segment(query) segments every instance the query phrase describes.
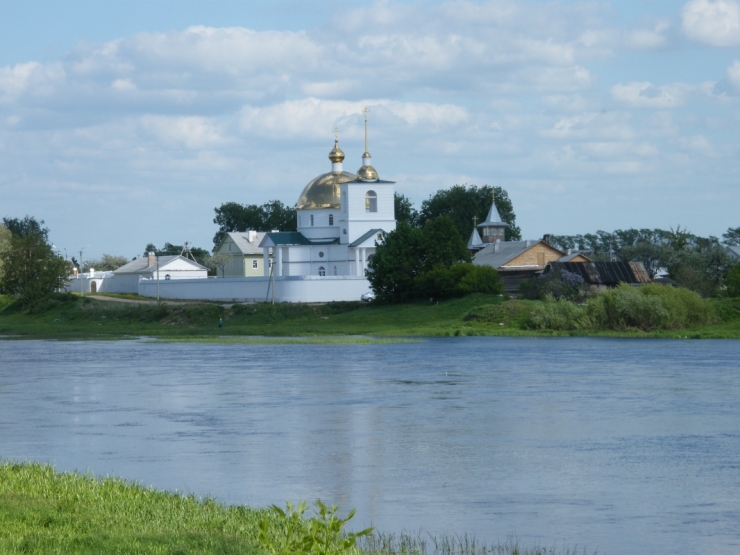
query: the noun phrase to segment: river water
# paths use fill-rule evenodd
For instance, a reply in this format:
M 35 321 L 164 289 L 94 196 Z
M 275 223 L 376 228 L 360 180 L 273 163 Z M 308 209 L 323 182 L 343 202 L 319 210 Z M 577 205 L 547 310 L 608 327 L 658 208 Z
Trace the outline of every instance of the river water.
M 354 527 L 371 524 L 388 533 L 404 530 L 468 534 L 493 542 L 516 536 L 524 546 L 576 545 L 608 554 L 740 553 L 740 341 L 644 340 L 565 338 L 447 338 L 414 343 L 350 345 L 165 344 L 141 341 L 97 342 L 0 341 L 0 458 L 53 462 L 57 468 L 120 476 L 160 488 L 216 497 L 225 502 L 263 506 L 288 500 L 321 500 L 357 510 Z

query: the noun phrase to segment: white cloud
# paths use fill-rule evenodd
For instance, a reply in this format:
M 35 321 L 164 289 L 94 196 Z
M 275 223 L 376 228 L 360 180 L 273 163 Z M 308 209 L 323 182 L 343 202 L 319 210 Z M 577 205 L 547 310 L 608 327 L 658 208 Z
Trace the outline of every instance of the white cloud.
M 690 86 L 682 83 L 677 83 L 659 86 L 655 86 L 648 82 L 632 82 L 625 85 L 621 84 L 614 85 L 611 89 L 612 96 L 617 100 L 632 107 L 639 108 L 669 109 L 678 107 L 684 104 L 687 94 L 692 90 Z
M 334 126 L 339 126 L 342 133 L 357 134 L 359 120 L 364 107 L 369 107 L 375 121 L 385 121 L 389 125 L 404 125 L 410 127 L 453 127 L 465 122 L 468 118 L 468 112 L 463 108 L 450 104 L 399 102 L 386 100 L 344 101 L 309 98 L 263 107 L 246 106 L 241 112 L 241 127 L 245 131 L 273 138 L 326 138 Z
M 732 84 L 740 91 L 740 60 L 735 60 L 732 65 L 728 67 L 727 72 L 728 77 Z
M 734 0 L 692 0 L 684 6 L 681 13 L 684 33 L 691 39 L 711 45 L 721 47 L 734 46 L 740 44 L 740 3 Z
M 0 68 L 0 102 L 8 103 L 18 99 L 25 94 L 30 93 L 35 96 L 49 96 L 56 85 L 65 79 L 65 73 L 59 63 L 43 65 L 37 62 L 28 62 Z
M 198 149 L 216 146 L 224 141 L 216 126 L 205 117 L 172 117 L 157 115 L 146 115 L 139 119 L 141 127 L 152 134 L 158 139 L 167 143 L 183 145 L 190 149 Z

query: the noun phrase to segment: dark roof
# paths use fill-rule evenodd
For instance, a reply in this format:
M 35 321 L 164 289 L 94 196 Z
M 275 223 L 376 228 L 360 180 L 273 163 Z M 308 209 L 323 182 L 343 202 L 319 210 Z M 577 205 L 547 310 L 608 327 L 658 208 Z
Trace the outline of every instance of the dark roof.
M 371 229 L 353 242 L 348 245 L 353 248 L 358 246 L 371 237 L 376 234 L 384 231 L 381 229 Z
M 316 240 L 312 241 L 307 238 L 301 233 L 296 231 L 297 232 L 267 232 L 264 237 L 259 246 L 261 247 L 270 246 L 293 246 L 298 245 L 303 246 L 339 244 L 339 239 L 338 238 L 327 240 Z
M 622 282 L 627 283 L 648 283 L 651 281 L 641 262 L 619 262 L 583 262 L 579 263 L 567 262 L 551 262 L 545 273 L 558 270 L 571 272 L 581 276 L 587 284 L 604 285 L 616 285 Z

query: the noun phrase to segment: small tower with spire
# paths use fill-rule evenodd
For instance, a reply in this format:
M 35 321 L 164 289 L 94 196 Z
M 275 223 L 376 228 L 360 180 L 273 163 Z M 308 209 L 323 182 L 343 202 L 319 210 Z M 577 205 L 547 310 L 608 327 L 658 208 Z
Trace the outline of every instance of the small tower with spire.
M 492 202 L 486 221 L 479 224 L 476 227 L 481 229 L 482 241 L 484 243 L 492 243 L 505 240 L 505 231 L 510 225 L 502 221 L 497 209 L 495 202 L 495 193 L 494 191 Z
M 343 165 L 342 163 L 345 157 L 344 153 L 341 149 L 338 144 L 338 137 L 339 129 L 335 127 L 334 129 L 335 137 L 335 143 L 334 147 L 329 154 L 329 158 L 332 163 L 332 173 L 341 174 L 343 170 Z
M 365 144 L 365 151 L 362 157 L 362 167 L 358 170 L 357 175 L 358 180 L 367 182 L 374 181 L 378 181 L 378 174 L 371 164 L 371 156 L 368 147 L 368 116 L 369 110 L 366 106 L 363 110 L 364 118 Z
M 475 215 L 473 218 L 473 223 L 474 225 L 473 230 L 469 239 L 467 247 L 473 253 L 474 253 L 484 248 L 485 246 L 478 232 L 477 227 L 477 218 Z

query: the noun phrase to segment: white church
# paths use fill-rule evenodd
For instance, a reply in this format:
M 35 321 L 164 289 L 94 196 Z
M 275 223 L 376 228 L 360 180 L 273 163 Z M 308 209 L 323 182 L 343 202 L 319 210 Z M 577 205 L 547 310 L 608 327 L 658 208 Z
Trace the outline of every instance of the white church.
M 368 147 L 366 113 L 365 124 L 365 151 L 362 157 L 362 164 L 356 174 L 344 171 L 343 164 L 345 156 L 336 137 L 334 147 L 330 152 L 331 170 L 312 179 L 301 192 L 297 204 L 297 230 L 266 232 L 258 246 L 263 250 L 263 260 L 273 260 L 272 265 L 264 264 L 263 277 L 187 279 L 159 281 L 158 293 L 161 298 L 242 301 L 317 302 L 356 300 L 371 289 L 365 273 L 370 258 L 386 233 L 396 229 L 394 209 L 394 182 L 381 180 L 373 166 Z M 140 280 L 139 295 L 157 297 L 156 280 Z

